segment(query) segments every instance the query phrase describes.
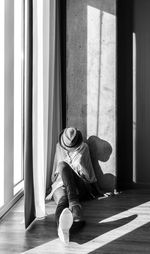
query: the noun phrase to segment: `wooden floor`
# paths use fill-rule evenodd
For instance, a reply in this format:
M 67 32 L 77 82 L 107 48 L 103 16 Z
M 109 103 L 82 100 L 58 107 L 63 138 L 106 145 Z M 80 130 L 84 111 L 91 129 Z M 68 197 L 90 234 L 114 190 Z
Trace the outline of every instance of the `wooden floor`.
M 24 227 L 23 216 L 23 199 L 18 203 L 0 223 L 0 254 L 21 253 L 32 253 L 36 254 L 49 253 L 66 253 L 70 254 L 75 253 L 81 254 L 90 253 L 94 254 L 98 253 L 131 254 L 129 253 L 143 254 L 145 253 L 150 254 L 150 190 L 129 190 L 115 196 L 87 202 L 83 204 L 83 210 L 86 221 L 85 227 L 79 232 L 71 236 L 71 241 L 69 246 L 64 246 L 59 240 L 57 236 L 56 227 L 54 220 L 54 216 L 55 206 L 54 202 L 47 203 L 46 207 L 48 215 L 44 220 L 35 221 L 27 232 Z

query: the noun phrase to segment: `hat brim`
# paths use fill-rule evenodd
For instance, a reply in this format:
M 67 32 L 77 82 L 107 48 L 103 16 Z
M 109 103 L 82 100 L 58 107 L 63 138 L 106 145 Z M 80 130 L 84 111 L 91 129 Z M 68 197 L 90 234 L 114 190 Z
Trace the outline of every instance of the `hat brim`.
M 71 151 L 75 149 L 80 146 L 83 141 L 82 135 L 80 131 L 78 129 L 77 132 L 78 138 L 76 144 L 72 145 L 74 146 L 69 146 L 65 145 L 62 139 L 62 135 L 64 131 L 63 129 L 59 135 L 59 143 L 61 147 L 68 151 Z

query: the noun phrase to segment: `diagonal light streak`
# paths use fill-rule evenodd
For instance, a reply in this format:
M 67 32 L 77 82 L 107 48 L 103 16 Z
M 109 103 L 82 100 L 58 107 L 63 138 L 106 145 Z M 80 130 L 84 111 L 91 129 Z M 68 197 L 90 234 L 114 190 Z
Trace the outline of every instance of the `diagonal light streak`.
M 107 244 L 131 232 L 150 222 L 150 203 L 148 200 L 148 202 L 130 209 L 126 211 L 113 216 L 100 222 L 101 223 L 106 223 L 119 220 L 133 215 L 137 215 L 137 217 L 135 219 L 128 223 L 122 226 L 103 234 L 104 235 L 99 236 L 81 246 L 89 250 L 87 251 L 89 252 L 82 252 L 84 253 L 88 253 L 95 250 L 96 249 L 102 247 Z
M 126 218 L 127 217 L 137 214 L 139 216 L 144 216 L 143 219 L 145 218 L 145 213 L 149 218 L 150 214 L 150 201 L 147 202 L 142 204 L 138 206 L 132 208 L 120 213 L 108 218 L 101 221 L 98 223 L 105 223 L 114 221 Z

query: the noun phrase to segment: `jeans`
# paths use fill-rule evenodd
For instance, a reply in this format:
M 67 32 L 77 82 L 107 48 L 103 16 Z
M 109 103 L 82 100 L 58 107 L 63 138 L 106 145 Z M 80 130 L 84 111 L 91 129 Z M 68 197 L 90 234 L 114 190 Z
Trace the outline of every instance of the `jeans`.
M 86 200 L 90 198 L 90 196 L 87 191 L 85 182 L 80 178 L 66 162 L 63 161 L 59 163 L 59 172 L 61 175 L 63 182 L 64 186 L 59 188 L 54 192 L 53 196 L 57 206 L 55 214 L 55 219 L 58 226 L 59 218 L 59 217 L 63 209 L 67 207 L 71 208 L 72 206 L 76 205 L 80 205 L 80 201 L 82 201 Z

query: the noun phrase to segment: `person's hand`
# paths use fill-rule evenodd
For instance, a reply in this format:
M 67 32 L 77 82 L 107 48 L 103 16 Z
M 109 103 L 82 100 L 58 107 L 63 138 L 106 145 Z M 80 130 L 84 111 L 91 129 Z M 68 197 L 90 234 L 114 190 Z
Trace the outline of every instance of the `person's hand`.
M 51 200 L 52 196 L 52 194 L 50 193 L 46 196 L 45 200 L 47 201 Z

